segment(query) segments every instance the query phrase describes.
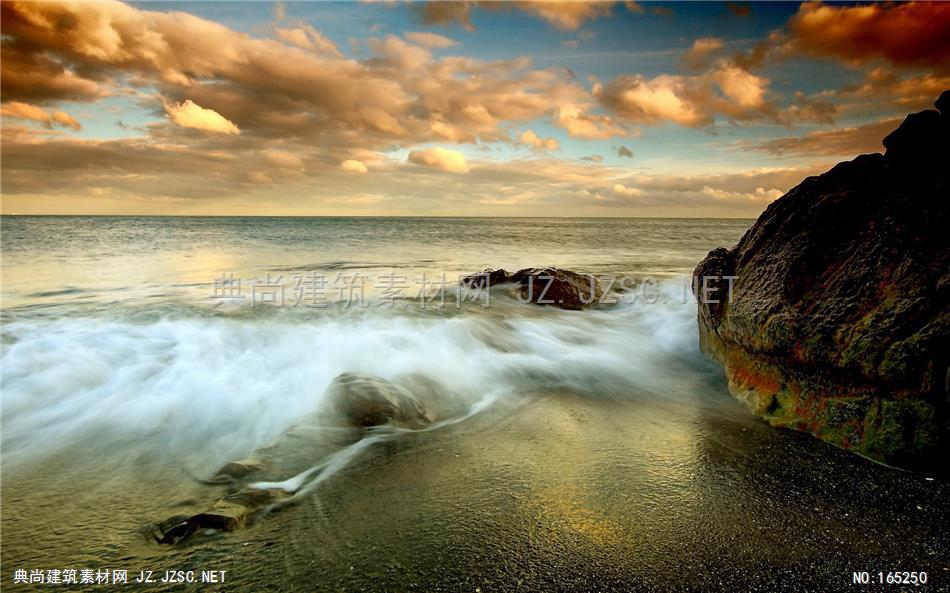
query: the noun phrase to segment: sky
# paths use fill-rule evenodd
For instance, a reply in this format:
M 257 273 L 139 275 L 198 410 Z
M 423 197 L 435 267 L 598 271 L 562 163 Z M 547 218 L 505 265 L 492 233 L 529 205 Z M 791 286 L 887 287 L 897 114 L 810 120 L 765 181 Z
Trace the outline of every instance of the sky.
M 806 177 L 862 153 L 882 151 L 880 141 L 907 113 L 930 108 L 941 91 L 950 88 L 950 3 L 565 2 L 534 0 L 499 2 L 51 2 L 2 1 L 1 209 L 4 214 L 753 217 Z

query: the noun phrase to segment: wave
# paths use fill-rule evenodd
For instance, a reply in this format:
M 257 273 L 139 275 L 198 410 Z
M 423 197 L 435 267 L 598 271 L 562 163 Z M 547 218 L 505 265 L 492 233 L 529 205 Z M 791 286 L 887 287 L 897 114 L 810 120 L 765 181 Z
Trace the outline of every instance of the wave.
M 361 372 L 389 379 L 406 374 L 418 374 L 447 387 L 471 409 L 503 397 L 555 389 L 596 397 L 674 397 L 683 390 L 671 389 L 685 368 L 699 363 L 694 304 L 682 302 L 678 283 L 663 286 L 663 299 L 652 305 L 631 303 L 578 312 L 519 304 L 512 299 L 492 297 L 492 307 L 430 312 L 378 309 L 261 316 L 251 318 L 175 316 L 146 321 L 105 321 L 93 318 L 64 318 L 6 323 L 0 371 L 2 386 L 4 464 L 9 468 L 71 447 L 138 447 L 151 452 L 191 460 L 197 472 L 207 472 L 244 455 L 286 431 L 299 418 L 317 408 L 329 383 L 342 372 Z

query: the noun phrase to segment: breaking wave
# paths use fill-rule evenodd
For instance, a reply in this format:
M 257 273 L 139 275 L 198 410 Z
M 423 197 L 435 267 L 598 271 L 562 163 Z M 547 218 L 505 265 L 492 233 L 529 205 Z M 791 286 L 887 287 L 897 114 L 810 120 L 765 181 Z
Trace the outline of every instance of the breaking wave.
M 473 410 L 504 397 L 555 388 L 598 397 L 676 396 L 675 381 L 685 367 L 698 364 L 694 303 L 683 301 L 679 283 L 664 284 L 663 298 L 653 305 L 630 303 L 577 312 L 520 304 L 509 298 L 494 298 L 490 308 L 471 307 L 428 312 L 393 309 L 350 310 L 290 315 L 279 313 L 254 317 L 169 315 L 161 319 L 110 321 L 89 317 L 15 322 L 5 325 L 2 360 L 3 450 L 7 467 L 73 446 L 137 448 L 190 460 L 195 471 L 206 472 L 247 453 L 281 434 L 298 418 L 317 408 L 329 383 L 342 372 L 360 372 L 387 378 L 416 373 L 447 387 Z

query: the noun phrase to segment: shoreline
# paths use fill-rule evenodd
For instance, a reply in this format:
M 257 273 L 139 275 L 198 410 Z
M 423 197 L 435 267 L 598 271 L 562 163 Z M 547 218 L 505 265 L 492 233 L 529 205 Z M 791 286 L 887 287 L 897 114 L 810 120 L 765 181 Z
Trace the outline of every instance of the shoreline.
M 682 403 L 585 397 L 551 392 L 491 410 L 443 430 L 413 433 L 372 449 L 307 496 L 238 530 L 176 547 L 147 543 L 145 524 L 172 510 L 199 509 L 219 489 L 196 483 L 167 464 L 118 462 L 111 477 L 96 488 L 96 468 L 75 466 L 70 480 L 49 480 L 49 471 L 76 463 L 69 458 L 4 479 L 4 534 L 8 547 L 2 571 L 11 573 L 23 563 L 127 565 L 130 575 L 141 570 L 226 570 L 226 585 L 242 590 L 283 590 L 298 582 L 316 582 L 329 589 L 418 590 L 636 590 L 673 591 L 708 586 L 720 579 L 742 589 L 765 585 L 776 591 L 844 585 L 852 569 L 898 566 L 935 573 L 948 569 L 939 517 L 950 518 L 950 485 L 882 467 L 800 433 L 776 430 L 753 418 L 728 396 Z M 45 489 L 41 502 L 30 494 Z M 172 590 L 153 584 L 147 590 Z

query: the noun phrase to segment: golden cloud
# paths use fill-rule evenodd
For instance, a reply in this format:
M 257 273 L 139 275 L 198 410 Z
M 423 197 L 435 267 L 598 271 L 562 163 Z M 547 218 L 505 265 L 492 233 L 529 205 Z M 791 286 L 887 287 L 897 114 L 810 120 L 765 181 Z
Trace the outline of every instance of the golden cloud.
M 464 155 L 460 152 L 439 147 L 420 150 L 410 152 L 408 156 L 408 161 L 412 163 L 455 173 L 468 173 L 469 169 Z
M 335 44 L 310 25 L 302 22 L 299 26 L 283 28 L 277 27 L 274 30 L 277 37 L 286 42 L 303 49 L 310 50 L 339 57 L 342 55 L 339 51 Z
M 360 173 L 368 173 L 368 168 L 362 161 L 353 159 L 347 159 L 340 164 L 340 168 L 345 171 Z
M 601 0 L 513 0 L 506 1 L 489 0 L 446 0 L 435 2 L 427 2 L 416 6 L 425 24 L 457 24 L 469 30 L 475 29 L 471 19 L 472 10 L 477 7 L 489 10 L 519 10 L 539 18 L 558 29 L 565 30 L 576 30 L 587 21 L 609 15 L 614 2 Z
M 541 138 L 533 131 L 529 129 L 524 131 L 519 137 L 519 141 L 523 144 L 530 147 L 532 150 L 541 152 L 548 151 L 553 151 L 559 149 L 559 142 L 553 138 Z
M 61 126 L 70 128 L 78 132 L 82 127 L 80 123 L 66 112 L 62 111 L 56 111 L 51 114 L 37 106 L 26 103 L 15 101 L 10 101 L 0 106 L 0 115 L 11 118 L 24 119 L 38 122 L 51 129 L 54 123 Z
M 942 72 L 950 72 L 950 3 L 938 2 L 907 2 L 852 5 L 828 5 L 817 2 L 804 2 L 788 24 L 795 49 L 814 56 L 836 58 L 858 64 L 874 59 L 883 59 L 895 65 L 936 69 Z
M 601 105 L 631 123 L 652 125 L 669 122 L 688 127 L 700 127 L 712 124 L 717 115 L 731 121 L 765 120 L 776 121 L 787 120 L 793 112 L 781 113 L 777 106 L 767 99 L 769 79 L 755 74 L 729 60 L 720 60 L 704 74 L 694 76 L 674 75 L 660 75 L 650 79 L 640 75 L 623 75 L 605 84 L 596 83 L 593 90 Z
M 746 148 L 781 156 L 810 156 L 821 155 L 853 157 L 860 154 L 881 152 L 882 148 L 881 140 L 900 125 L 902 118 L 889 118 L 861 125 L 828 130 L 816 130 L 797 137 L 777 138 L 749 145 Z
M 171 120 L 176 124 L 182 127 L 227 134 L 237 134 L 241 133 L 236 125 L 213 110 L 204 108 L 196 104 L 189 99 L 181 103 L 165 105 L 165 110 Z
M 382 149 L 396 142 L 408 146 L 435 141 L 469 142 L 507 140 L 509 124 L 550 117 L 572 136 L 606 138 L 626 131 L 605 116 L 587 112 L 596 106 L 590 94 L 560 68 L 532 69 L 531 59 L 485 61 L 458 56 L 435 59 L 428 49 L 449 44 L 450 39 L 432 34 L 407 34 L 406 39 L 389 36 L 367 42 L 374 55 L 362 60 L 347 59 L 326 46 L 320 51 L 318 33 L 302 24 L 280 27 L 276 34 L 282 40 L 258 39 L 186 13 L 148 11 L 113 1 L 89 3 L 2 2 L 4 44 L 3 77 L 4 97 L 19 101 L 23 97 L 92 99 L 118 90 L 114 81 L 126 79 L 159 92 L 166 103 L 186 105 L 185 115 L 201 106 L 235 127 L 197 110 L 193 123 L 221 131 L 240 130 L 243 143 L 265 138 L 299 141 L 345 154 L 358 147 Z M 153 128 L 152 134 L 168 134 Z
M 682 59 L 683 64 L 688 70 L 702 71 L 709 67 L 711 58 L 723 50 L 725 43 L 723 39 L 713 37 L 697 38 L 688 50 L 684 52 Z

